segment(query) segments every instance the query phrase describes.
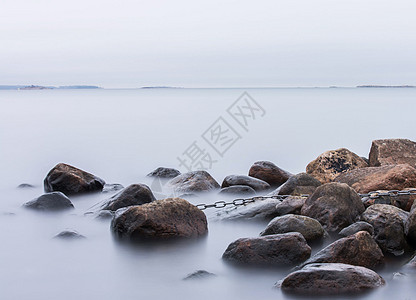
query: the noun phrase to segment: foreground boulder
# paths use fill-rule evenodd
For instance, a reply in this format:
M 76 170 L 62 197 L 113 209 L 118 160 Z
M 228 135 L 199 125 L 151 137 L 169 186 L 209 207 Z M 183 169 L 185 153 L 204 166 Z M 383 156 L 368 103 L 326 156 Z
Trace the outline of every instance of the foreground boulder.
M 178 238 L 187 238 L 196 237 L 204 235 L 208 232 L 207 225 L 207 220 L 205 214 L 195 206 L 183 199 L 179 198 L 167 198 L 169 199 L 159 200 L 138 206 L 132 206 L 123 211 L 117 211 L 115 216 L 111 223 L 111 227 L 113 231 L 118 237 L 134 239 L 155 239 Z
M 359 193 L 367 193 L 371 191 L 382 190 L 401 190 L 407 188 L 416 187 L 416 169 L 407 164 L 403 164 L 399 165 L 387 165 L 379 167 L 371 167 L 353 170 L 340 175 L 334 180 L 337 182 L 346 183 Z
M 181 174 L 179 170 L 172 168 L 171 168 L 160 167 L 156 169 L 148 174 L 146 175 L 149 177 L 170 178 L 173 178 L 180 175 Z
M 379 140 L 373 140 L 369 155 L 369 162 L 370 166 L 378 167 L 384 165 L 404 164 L 408 164 L 413 167 L 416 167 L 416 142 L 406 139 L 383 139 Z
M 264 266 L 274 265 L 274 266 L 295 264 L 306 260 L 310 255 L 311 249 L 306 242 L 305 238 L 299 233 L 286 233 L 254 238 L 242 238 L 235 241 L 228 246 L 222 257 L 226 260 L 233 263 L 240 264 Z
M 374 233 L 374 227 L 370 224 L 366 222 L 361 221 L 357 221 L 359 222 L 354 223 L 340 231 L 339 234 L 340 235 L 345 237 L 356 233 L 360 231 L 366 231 L 371 235 L 375 234 Z
M 242 195 L 251 196 L 256 194 L 256 192 L 252 187 L 244 185 L 237 185 L 233 186 L 227 187 L 221 189 L 219 193 L 219 194 L 228 195 Z
M 105 184 L 104 180 L 101 179 L 89 173 L 72 166 L 65 164 L 61 163 L 52 168 L 44 180 L 44 188 L 45 192 L 51 192 L 58 191 L 63 193 L 67 195 L 100 191 L 102 191 Z
M 248 186 L 252 188 L 256 191 L 262 191 L 270 189 L 270 185 L 266 182 L 262 180 L 253 177 L 242 175 L 230 175 L 225 177 L 222 183 L 222 188 L 231 187 L 229 186 L 243 185 Z
M 53 192 L 44 194 L 37 198 L 22 205 L 27 208 L 46 211 L 57 211 L 70 209 L 74 208 L 73 204 L 67 196 L 60 192 Z
M 301 214 L 318 220 L 326 230 L 333 232 L 337 232 L 356 221 L 356 220 L 365 209 L 360 197 L 353 189 L 346 184 L 336 183 L 327 183 L 317 188 L 313 194 L 307 199 L 301 210 Z
M 139 205 L 152 202 L 156 200 L 152 192 L 148 186 L 144 184 L 133 184 L 125 188 L 115 195 L 106 201 L 101 207 L 102 210 L 108 210 L 115 211 L 121 208 L 135 205 Z
M 384 256 L 380 248 L 368 232 L 364 231 L 361 231 L 347 237 L 337 240 L 321 250 L 302 264 L 302 266 L 313 263 L 342 263 L 366 267 L 367 268 L 373 269 L 380 266 L 384 263 Z
M 396 255 L 396 256 L 401 255 L 408 249 L 404 231 L 404 223 L 407 219 L 408 213 L 394 206 L 382 204 L 376 204 L 367 208 L 362 215 L 362 220 L 371 224 L 374 228 L 374 238 L 384 253 L 388 253 Z
M 368 166 L 367 162 L 357 155 L 349 150 L 345 148 L 340 148 L 342 149 L 333 150 L 325 152 L 320 155 L 313 161 L 308 164 L 306 168 L 307 173 L 311 175 L 322 183 L 327 183 L 332 181 L 341 173 L 352 170 L 358 168 L 363 168 Z
M 292 232 L 297 232 L 301 233 L 308 242 L 318 240 L 324 238 L 325 231 L 322 226 L 317 220 L 304 216 L 295 215 L 289 214 L 281 217 L 277 217 L 270 221 L 265 230 L 259 234 L 262 236 Z
M 271 162 L 267 161 L 259 161 L 254 163 L 251 167 L 249 171 L 249 176 L 257 178 L 266 182 L 271 186 L 279 186 L 288 180 L 292 174 L 286 171 L 281 169 Z
M 269 194 L 274 195 L 295 195 L 293 196 L 309 195 L 313 193 L 318 186 L 322 185 L 321 182 L 312 176 L 306 173 L 301 173 L 292 176 L 282 185 L 277 189 L 273 192 Z
M 360 293 L 386 284 L 383 278 L 373 271 L 364 267 L 338 263 L 318 263 L 307 265 L 300 270 L 289 274 L 281 283 L 281 287 L 284 292 L 309 295 L 330 295 L 343 294 Z
M 169 187 L 173 189 L 175 193 L 179 194 L 183 194 L 197 192 L 201 192 L 215 190 L 220 188 L 219 184 L 216 181 L 208 172 L 204 171 L 194 171 L 182 174 L 172 179 L 167 183 L 167 187 Z

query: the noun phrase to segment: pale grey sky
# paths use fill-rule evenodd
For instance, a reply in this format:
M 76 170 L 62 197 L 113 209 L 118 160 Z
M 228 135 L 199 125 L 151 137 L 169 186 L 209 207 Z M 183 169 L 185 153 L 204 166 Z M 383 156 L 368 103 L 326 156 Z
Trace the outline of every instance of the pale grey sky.
M 166 85 L 192 87 L 201 86 L 312 86 L 374 84 L 416 84 L 416 41 L 414 37 L 416 1 L 310 0 L 209 1 L 185 0 L 170 1 L 96 0 L 0 0 L 0 84 L 41 84 L 46 85 L 95 84 L 107 87 L 136 87 L 152 85 Z

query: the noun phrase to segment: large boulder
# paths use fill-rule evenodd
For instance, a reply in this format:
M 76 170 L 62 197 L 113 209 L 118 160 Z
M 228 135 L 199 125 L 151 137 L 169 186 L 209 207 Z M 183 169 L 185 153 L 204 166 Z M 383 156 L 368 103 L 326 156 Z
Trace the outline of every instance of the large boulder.
M 370 166 L 378 167 L 382 165 L 401 164 L 408 164 L 412 166 L 412 167 L 416 167 L 416 142 L 406 139 L 383 139 L 379 140 L 373 140 L 369 155 L 369 162 Z
M 310 257 L 311 249 L 306 242 L 305 238 L 299 233 L 291 233 L 287 233 L 254 238 L 242 238 L 235 241 L 228 246 L 222 257 L 226 260 L 233 263 L 240 264 L 266 266 L 273 265 L 277 266 L 282 265 L 292 265 L 303 261 Z
M 194 171 L 182 174 L 170 180 L 165 186 L 172 188 L 176 194 L 185 194 L 189 193 L 209 191 L 219 189 L 220 187 L 216 180 L 206 171 Z
M 58 191 L 63 193 L 67 195 L 74 194 L 91 192 L 102 191 L 105 184 L 104 180 L 101 179 L 94 175 L 69 165 L 63 163 L 59 163 L 49 172 L 44 180 L 44 188 L 45 192 L 51 192 Z
M 408 216 L 408 213 L 392 205 L 380 204 L 376 204 L 367 208 L 362 215 L 362 220 L 371 224 L 374 228 L 374 238 L 384 253 L 388 253 L 396 255 L 396 256 L 401 255 L 408 249 L 408 245 L 406 241 L 404 230 L 404 224 Z
M 144 184 L 132 184 L 119 192 L 106 201 L 101 207 L 102 210 L 108 210 L 115 211 L 121 208 L 135 205 L 139 205 L 152 202 L 156 200 L 152 192 L 148 186 Z
M 160 167 L 147 174 L 148 177 L 168 178 L 173 178 L 180 175 L 182 173 L 178 170 L 173 168 L 171 168 Z
M 222 188 L 231 187 L 229 186 L 243 185 L 248 186 L 252 188 L 256 191 L 262 191 L 270 189 L 270 185 L 266 182 L 262 180 L 253 177 L 242 175 L 230 175 L 225 177 L 222 183 Z
M 124 210 L 117 211 L 115 216 L 112 221 L 111 226 L 112 230 L 118 237 L 134 239 L 156 239 L 179 238 L 187 238 L 196 237 L 204 235 L 208 232 L 207 225 L 207 220 L 205 214 L 195 206 L 183 199 L 179 198 L 168 198 L 168 199 L 153 201 L 153 202 L 137 206 L 132 206 Z
M 370 224 L 366 222 L 362 221 L 357 221 L 359 222 L 354 223 L 347 227 L 343 229 L 339 232 L 339 235 L 346 237 L 350 235 L 352 235 L 360 231 L 365 231 L 372 235 L 374 234 L 374 227 Z
M 342 149 L 333 150 L 325 152 L 320 155 L 313 161 L 308 164 L 306 168 L 307 173 L 311 175 L 323 183 L 327 183 L 333 181 L 339 174 L 358 168 L 363 168 L 368 166 L 367 162 L 357 155 L 349 150 L 345 148 L 340 148 Z
M 365 209 L 360 197 L 353 189 L 346 184 L 336 183 L 327 183 L 317 188 L 313 194 L 308 197 L 301 211 L 301 214 L 318 220 L 326 230 L 333 232 L 337 232 L 356 221 L 356 220 Z
M 296 196 L 307 195 L 312 194 L 318 186 L 322 185 L 321 182 L 312 176 L 306 173 L 301 173 L 292 176 L 282 185 L 277 189 L 273 192 L 269 194 L 274 195 L 292 195 Z
M 302 264 L 302 266 L 313 263 L 342 263 L 366 267 L 367 268 L 373 269 L 380 266 L 384 263 L 384 256 L 380 248 L 368 232 L 364 231 L 361 231 L 347 237 L 337 240 L 318 252 Z
M 300 270 L 291 273 L 281 282 L 281 289 L 285 292 L 308 295 L 326 295 L 349 294 L 354 294 L 364 292 L 374 288 L 379 287 L 385 284 L 385 280 L 375 272 L 364 267 L 338 263 L 319 263 L 307 265 Z
M 269 235 L 286 233 L 291 232 L 298 232 L 302 234 L 305 239 L 309 242 L 321 239 L 324 237 L 325 231 L 322 226 L 317 220 L 304 216 L 290 214 L 283 216 L 277 217 L 270 221 L 265 230 L 260 233 L 261 236 L 265 236 Z
M 288 180 L 288 179 L 292 174 L 286 171 L 281 169 L 271 162 L 267 161 L 259 161 L 254 163 L 251 167 L 249 171 L 249 176 L 257 178 L 266 182 L 270 184 L 270 186 L 279 186 Z
M 336 182 L 346 183 L 353 188 L 359 193 L 367 193 L 371 191 L 382 190 L 400 190 L 412 187 L 416 187 L 416 169 L 407 164 L 403 164 L 399 165 L 386 165 L 379 167 L 369 167 L 360 169 L 356 169 L 342 174 L 335 178 Z
M 35 199 L 24 204 L 23 206 L 27 208 L 46 211 L 58 211 L 63 210 L 70 209 L 74 208 L 73 204 L 67 196 L 60 192 L 53 192 L 51 193 L 47 193 L 42 195 Z

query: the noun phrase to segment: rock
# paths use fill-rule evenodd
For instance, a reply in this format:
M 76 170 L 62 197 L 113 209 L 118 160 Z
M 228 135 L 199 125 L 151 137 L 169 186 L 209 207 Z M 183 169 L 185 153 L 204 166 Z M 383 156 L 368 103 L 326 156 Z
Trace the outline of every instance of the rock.
M 408 240 L 412 245 L 416 245 L 416 207 L 414 206 L 413 206 L 405 222 L 404 227 L 404 232 Z
M 279 186 L 288 180 L 292 174 L 286 171 L 281 169 L 271 162 L 267 161 L 258 161 L 253 164 L 250 169 L 248 175 L 266 182 L 271 186 Z
M 295 195 L 293 196 L 309 195 L 313 193 L 318 186 L 322 185 L 320 181 L 316 179 L 312 176 L 306 173 L 301 173 L 292 176 L 282 185 L 277 189 L 273 192 L 269 194 L 274 195 Z
M 106 193 L 115 192 L 123 189 L 124 187 L 123 185 L 119 184 L 105 184 L 103 188 L 102 193 Z
M 50 192 L 59 191 L 67 195 L 81 193 L 100 191 L 103 189 L 105 182 L 101 179 L 91 174 L 74 167 L 66 164 L 60 163 L 53 168 L 47 175 L 44 181 L 44 188 L 45 192 Z
M 111 219 L 113 218 L 115 213 L 112 211 L 107 210 L 103 210 L 103 211 L 98 212 L 95 217 L 96 219 L 105 220 Z
M 277 217 L 270 221 L 266 228 L 260 235 L 263 236 L 292 232 L 298 232 L 302 234 L 305 239 L 309 242 L 321 239 L 324 237 L 325 231 L 322 226 L 317 220 L 304 216 L 290 214 L 283 216 Z
M 216 275 L 207 271 L 203 270 L 198 270 L 194 272 L 187 275 L 183 280 L 196 280 L 207 279 L 211 278 L 216 277 Z
M 53 192 L 44 194 L 37 198 L 24 204 L 23 206 L 29 208 L 38 210 L 51 211 L 56 211 L 70 209 L 74 208 L 73 204 L 67 196 L 60 192 Z
M 289 214 L 299 214 L 301 213 L 301 209 L 305 203 L 307 198 L 308 197 L 293 196 L 291 196 L 286 198 L 276 205 L 275 211 L 278 216 Z
M 352 235 L 360 231 L 365 231 L 372 235 L 374 234 L 374 229 L 372 225 L 366 222 L 361 221 L 357 221 L 359 222 L 354 223 L 340 231 L 339 234 L 340 235 L 345 237 L 351 235 Z
M 306 168 L 307 173 L 311 175 L 323 183 L 327 183 L 333 181 L 339 174 L 358 168 L 363 168 L 369 165 L 360 157 L 354 153 L 344 148 L 340 148 L 342 149 L 333 150 L 325 152 L 320 155 L 313 161 L 308 164 Z
M 404 268 L 411 269 L 416 269 L 416 256 L 414 253 L 413 255 L 409 261 L 404 265 Z
M 231 186 L 242 185 L 249 186 L 258 192 L 258 191 L 262 191 L 270 189 L 270 185 L 266 182 L 262 180 L 253 177 L 242 175 L 230 175 L 225 177 L 222 183 L 222 188 L 230 187 Z
M 242 238 L 235 241 L 228 246 L 222 257 L 226 260 L 233 263 L 240 264 L 265 266 L 272 265 L 276 266 L 296 264 L 305 260 L 310 257 L 311 250 L 303 236 L 299 233 L 291 233 L 279 234 L 253 238 Z
M 32 185 L 27 183 L 23 183 L 19 185 L 18 184 L 17 188 L 22 189 L 34 188 L 35 186 Z
M 168 198 L 137 206 L 132 206 L 123 211 L 117 211 L 115 216 L 111 223 L 111 227 L 114 233 L 119 237 L 124 237 L 132 239 L 156 239 L 179 238 L 187 238 L 196 237 L 204 235 L 208 232 L 206 215 L 195 206 L 183 199 L 179 198 Z
M 301 265 L 302 266 L 313 263 L 342 263 L 366 267 L 367 268 L 373 269 L 380 266 L 384 263 L 384 256 L 378 245 L 367 231 L 361 231 L 351 235 L 337 240 L 321 250 Z
M 404 223 L 407 219 L 408 213 L 394 206 L 382 204 L 376 204 L 367 208 L 362 215 L 362 220 L 371 224 L 374 228 L 374 238 L 384 253 L 390 253 L 396 255 L 396 256 L 401 255 L 406 251 L 408 247 L 405 236 L 404 229 Z
M 219 193 L 219 194 L 230 195 L 241 195 L 252 196 L 256 194 L 256 192 L 252 187 L 243 185 L 237 185 L 233 186 L 227 187 L 221 189 Z
M 369 162 L 370 166 L 375 167 L 385 165 L 408 164 L 413 167 L 416 167 L 416 142 L 406 139 L 383 139 L 379 140 L 373 140 L 369 155 Z
M 309 197 L 307 199 L 301 210 L 301 214 L 318 220 L 326 230 L 333 232 L 337 232 L 356 221 L 356 220 L 365 209 L 360 197 L 353 189 L 346 184 L 336 183 L 327 183 L 317 188 L 313 194 Z
M 148 186 L 144 184 L 132 184 L 107 200 L 101 207 L 102 210 L 108 210 L 115 211 L 120 208 L 129 206 L 138 205 L 149 203 L 156 200 L 152 192 Z
M 173 178 L 180 175 L 181 173 L 179 170 L 172 168 L 159 167 L 147 175 L 149 177 L 169 178 Z
M 80 234 L 76 231 L 72 230 L 66 230 L 61 232 L 55 236 L 54 237 L 54 238 L 61 239 L 69 240 L 80 239 L 85 239 L 86 237 Z
M 382 190 L 400 190 L 407 188 L 416 187 L 416 169 L 406 164 L 402 164 L 400 165 L 387 165 L 379 167 L 371 167 L 353 170 L 340 175 L 334 180 L 337 182 L 345 183 L 354 188 L 359 193 L 367 193 L 371 191 Z
M 204 171 L 193 171 L 186 173 L 182 174 L 170 180 L 166 185 L 174 190 L 178 194 L 184 194 L 196 192 L 201 192 L 215 190 L 220 188 L 219 184 L 215 180 L 208 172 Z
M 289 274 L 281 283 L 281 287 L 284 292 L 309 295 L 324 295 L 353 294 L 363 292 L 373 288 L 379 287 L 385 284 L 385 280 L 375 272 L 364 267 L 338 263 L 317 263 L 307 265 L 302 269 Z
M 278 215 L 276 211 L 276 205 L 282 200 L 274 199 L 267 199 L 257 201 L 241 206 L 225 208 L 217 212 L 218 217 L 223 220 L 248 219 L 256 218 L 257 219 L 263 219 L 270 220 Z

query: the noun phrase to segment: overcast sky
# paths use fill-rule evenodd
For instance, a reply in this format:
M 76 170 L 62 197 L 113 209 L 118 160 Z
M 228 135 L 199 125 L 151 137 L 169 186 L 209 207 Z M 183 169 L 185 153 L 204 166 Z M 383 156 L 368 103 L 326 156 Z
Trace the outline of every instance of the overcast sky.
M 257 86 L 314 86 L 372 84 L 416 84 L 416 40 L 414 32 L 416 28 L 416 1 L 328 0 L 287 0 L 230 1 L 224 0 L 194 1 L 86 0 L 0 0 L 0 84 L 38 84 L 47 85 L 94 84 L 106 87 L 136 87 L 154 85 L 165 85 L 191 87 L 232 86 L 238 87 Z

